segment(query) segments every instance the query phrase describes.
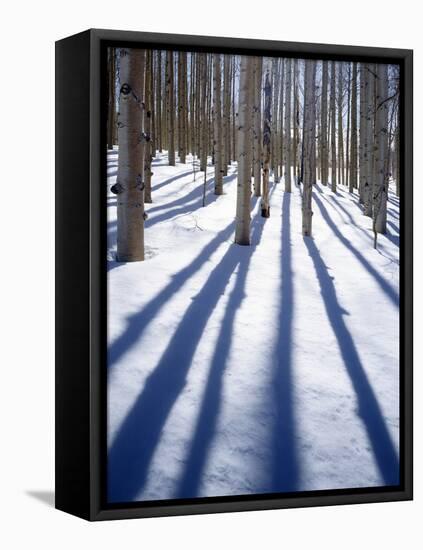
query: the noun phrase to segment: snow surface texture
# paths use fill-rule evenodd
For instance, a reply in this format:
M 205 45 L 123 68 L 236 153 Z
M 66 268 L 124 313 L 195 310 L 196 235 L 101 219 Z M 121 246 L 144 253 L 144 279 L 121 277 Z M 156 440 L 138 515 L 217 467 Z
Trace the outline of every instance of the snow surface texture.
M 213 195 L 213 167 L 208 167 L 206 207 L 202 208 L 203 173 L 197 172 L 194 182 L 191 157 L 186 164 L 168 167 L 165 153 L 153 160 L 153 204 L 146 205 L 146 261 L 126 264 L 116 263 L 116 197 L 108 192 L 108 497 L 111 502 L 237 495 L 392 485 L 399 483 L 399 201 L 394 195 L 388 199 L 388 235 L 378 237 L 378 251 L 373 250 L 371 220 L 362 215 L 356 194 L 351 195 L 341 185 L 336 195 L 319 183 L 313 193 L 313 238 L 301 237 L 301 188 L 294 186 L 292 194 L 285 194 L 283 182 L 271 186 L 271 218 L 260 218 L 259 200 L 252 198 L 251 246 L 234 245 L 234 219 L 236 195 L 236 165 L 232 166 L 224 180 L 224 196 Z M 108 188 L 116 181 L 117 150 L 109 153 Z

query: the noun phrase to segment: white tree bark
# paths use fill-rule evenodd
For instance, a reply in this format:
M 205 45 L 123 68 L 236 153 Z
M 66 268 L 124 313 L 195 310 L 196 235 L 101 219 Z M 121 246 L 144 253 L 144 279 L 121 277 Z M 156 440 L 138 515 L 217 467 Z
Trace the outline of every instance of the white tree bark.
M 293 107 L 294 105 L 293 114 L 293 142 L 292 146 L 293 154 L 293 169 L 295 181 L 297 181 L 299 176 L 299 128 L 300 124 L 299 121 L 300 117 L 299 96 L 299 83 L 299 78 L 298 59 L 293 59 Z
M 278 127 L 278 113 L 279 93 L 280 75 L 279 70 L 280 64 L 279 59 L 273 57 L 272 62 L 272 101 L 271 124 L 271 168 L 273 172 L 274 182 L 277 183 L 280 181 L 279 170 L 280 169 L 279 154 L 280 149 L 278 145 L 279 138 Z
M 399 108 L 397 111 L 397 115 L 395 135 L 394 145 L 395 147 L 395 174 L 396 192 L 396 196 L 400 197 L 400 134 L 399 129 L 400 131 L 399 114 Z
M 235 243 L 242 245 L 250 245 L 250 213 L 251 191 L 252 144 L 252 128 L 253 122 L 252 109 L 253 99 L 251 96 L 251 80 L 253 76 L 253 68 L 254 58 L 250 56 L 241 56 L 239 94 L 238 140 L 238 170 L 237 193 L 236 218 Z
M 174 87 L 174 57 L 172 51 L 166 51 L 166 111 L 167 115 L 166 119 L 167 133 L 168 161 L 170 166 L 175 166 L 175 110 Z
M 116 53 L 116 48 L 108 48 L 108 73 L 109 95 L 108 102 L 107 141 L 108 149 L 113 150 L 116 119 L 115 107 L 116 97 L 115 91 L 116 81 L 116 65 L 115 61 Z
M 316 171 L 315 123 L 316 121 L 316 102 L 315 91 L 316 63 L 312 60 L 305 60 L 305 67 L 304 98 L 304 121 L 303 138 L 304 142 L 303 171 L 303 191 L 302 214 L 302 232 L 304 236 L 312 236 L 312 190 L 315 183 Z
M 162 64 L 162 52 L 159 50 L 157 53 L 157 81 L 155 98 L 156 104 L 156 123 L 157 133 L 156 131 L 157 146 L 160 153 L 161 153 L 163 149 L 162 128 Z
M 338 163 L 338 180 L 339 184 L 344 184 L 344 147 L 343 124 L 343 64 L 339 62 L 338 67 L 338 96 L 337 100 L 338 108 L 338 153 L 337 157 Z
M 121 262 L 144 261 L 144 177 L 143 173 L 144 153 L 143 115 L 145 54 L 145 50 L 120 48 L 120 77 L 121 85 L 119 99 L 119 114 L 118 131 L 119 149 L 117 181 L 115 188 L 117 195 L 117 260 Z
M 199 53 L 200 58 L 201 82 L 200 88 L 201 90 L 201 113 L 200 117 L 201 123 L 201 158 L 200 169 L 205 172 L 207 171 L 208 140 L 208 127 L 207 104 L 207 53 Z
M 328 144 L 327 140 L 328 130 L 328 104 L 327 100 L 328 90 L 328 61 L 322 61 L 322 86 L 321 109 L 321 126 L 320 143 L 321 179 L 322 185 L 327 185 L 328 181 Z
M 291 89 L 292 85 L 291 74 L 291 59 L 286 59 L 285 66 L 285 112 L 284 129 L 285 133 L 284 140 L 284 174 L 285 192 L 291 192 L 291 167 L 292 163 L 291 156 L 292 145 L 291 134 Z
M 186 58 L 186 52 L 179 52 L 178 55 L 178 150 L 180 163 L 186 164 L 186 151 L 187 147 L 186 130 L 186 79 L 187 75 Z
M 337 162 L 336 139 L 336 64 L 333 60 L 331 63 L 331 75 L 330 98 L 331 124 L 331 190 L 336 193 L 337 189 Z
M 351 102 L 351 149 L 350 168 L 349 191 L 352 192 L 357 186 L 357 62 L 353 62 L 352 79 Z
M 366 179 L 366 167 L 365 148 L 367 128 L 366 115 L 366 99 L 368 82 L 367 75 L 367 69 L 366 64 L 360 63 L 359 71 L 360 79 L 360 96 L 359 105 L 360 109 L 359 118 L 360 122 L 359 123 L 359 195 L 360 203 L 363 204 L 363 192 Z
M 253 115 L 254 119 L 253 130 L 253 153 L 254 165 L 253 169 L 254 177 L 254 192 L 255 196 L 261 196 L 261 160 L 262 156 L 261 135 L 261 112 L 262 90 L 262 57 L 256 57 L 254 60 L 254 96 Z
M 214 85 L 213 96 L 213 108 L 214 130 L 214 151 L 215 173 L 215 195 L 223 195 L 223 174 L 222 141 L 222 120 L 221 97 L 221 63 L 220 54 L 213 54 L 213 81 Z
M 373 217 L 373 194 L 374 158 L 374 121 L 375 111 L 374 107 L 375 99 L 375 64 L 370 64 L 366 66 L 366 75 L 367 85 L 365 89 L 366 94 L 365 99 L 365 108 L 366 118 L 364 150 L 364 173 L 363 202 L 363 211 L 366 216 Z
M 152 173 L 151 167 L 152 161 L 152 143 L 151 139 L 152 133 L 152 58 L 153 51 L 149 49 L 146 53 L 146 63 L 145 86 L 145 98 L 144 123 L 146 138 L 145 150 L 144 173 L 145 188 L 144 191 L 144 203 L 152 203 L 151 183 Z
M 222 154 L 223 162 L 223 175 L 227 176 L 227 169 L 230 162 L 230 105 L 231 93 L 230 65 L 231 57 L 228 55 L 224 55 L 224 68 L 223 72 L 224 74 L 223 97 L 223 127 L 222 146 L 223 150 Z
M 348 67 L 347 76 L 347 119 L 346 136 L 345 159 L 345 178 L 344 182 L 346 186 L 349 186 L 350 174 L 350 143 L 351 121 L 351 63 L 347 63 L 347 69 Z
M 377 73 L 376 96 L 376 111 L 375 130 L 376 148 L 375 158 L 376 176 L 373 188 L 373 219 L 374 243 L 375 249 L 377 242 L 377 233 L 386 234 L 387 202 L 389 177 L 388 156 L 388 115 L 389 111 L 388 92 L 388 65 L 379 63 L 376 67 Z
M 266 218 L 270 217 L 269 190 L 270 160 L 271 154 L 271 115 L 272 93 L 272 87 L 269 72 L 266 72 L 264 91 L 264 102 L 263 125 L 263 184 L 261 206 L 261 216 Z

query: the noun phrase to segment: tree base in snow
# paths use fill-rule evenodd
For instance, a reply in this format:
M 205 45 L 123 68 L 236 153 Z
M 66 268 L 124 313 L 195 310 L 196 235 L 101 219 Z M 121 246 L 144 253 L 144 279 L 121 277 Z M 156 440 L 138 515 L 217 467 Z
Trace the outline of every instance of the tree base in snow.
M 268 207 L 262 207 L 261 210 L 261 216 L 265 218 L 269 218 L 270 216 L 270 206 Z

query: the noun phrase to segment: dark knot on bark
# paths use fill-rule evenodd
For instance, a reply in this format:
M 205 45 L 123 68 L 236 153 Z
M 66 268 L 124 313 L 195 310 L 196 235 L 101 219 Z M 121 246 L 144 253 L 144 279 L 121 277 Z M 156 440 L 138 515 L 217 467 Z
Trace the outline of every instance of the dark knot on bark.
M 131 86 L 129 84 L 125 83 L 123 84 L 122 85 L 120 91 L 121 94 L 126 95 L 130 94 L 132 90 Z
M 110 190 L 113 194 L 118 195 L 124 191 L 124 187 L 118 182 L 117 181 L 110 189 Z
M 139 189 L 141 191 L 143 191 L 145 187 L 145 184 L 140 173 L 136 177 L 136 183 L 135 187 Z

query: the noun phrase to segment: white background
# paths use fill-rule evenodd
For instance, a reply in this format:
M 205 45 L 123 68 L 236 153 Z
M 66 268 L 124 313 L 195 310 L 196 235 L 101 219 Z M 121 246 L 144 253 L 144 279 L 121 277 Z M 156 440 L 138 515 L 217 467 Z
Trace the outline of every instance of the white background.
M 0 357 L 0 544 L 4 548 L 101 548 L 223 548 L 343 548 L 421 548 L 423 507 L 422 502 L 422 381 L 421 310 L 416 313 L 415 388 L 415 502 L 381 504 L 114 522 L 91 524 L 56 511 L 44 501 L 52 499 L 54 462 L 54 79 L 54 41 L 91 27 L 268 39 L 408 48 L 415 49 L 415 204 L 422 204 L 421 167 L 422 141 L 420 129 L 422 122 L 422 40 L 421 17 L 416 0 L 386 1 L 357 0 L 346 2 L 328 0 L 287 2 L 280 0 L 252 3 L 223 0 L 142 1 L 74 0 L 67 2 L 29 1 L 19 2 L 15 0 L 2 6 L 0 38 L 1 42 L 0 195 L 0 294 L 1 336 Z M 416 226 L 416 234 L 415 281 L 421 281 L 421 231 Z M 415 296 L 416 310 L 421 302 L 421 284 L 416 284 Z M 33 495 L 41 492 L 42 500 Z

